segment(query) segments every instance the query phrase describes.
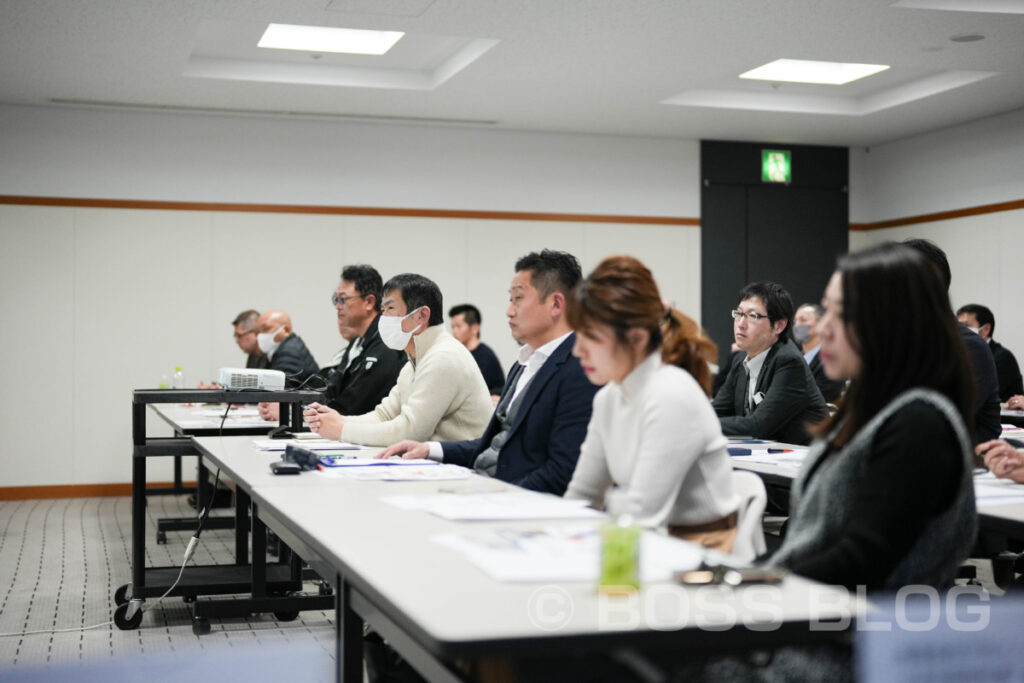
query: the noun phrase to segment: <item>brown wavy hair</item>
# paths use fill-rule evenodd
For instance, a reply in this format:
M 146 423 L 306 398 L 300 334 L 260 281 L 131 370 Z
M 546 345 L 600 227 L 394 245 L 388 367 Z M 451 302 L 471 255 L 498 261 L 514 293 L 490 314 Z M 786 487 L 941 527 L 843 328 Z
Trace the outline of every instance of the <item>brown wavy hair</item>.
M 616 340 L 623 347 L 629 347 L 627 332 L 635 328 L 647 330 L 649 334 L 648 354 L 660 348 L 663 361 L 688 371 L 698 382 L 706 394 L 710 396 L 712 376 L 709 364 L 717 360 L 717 349 L 700 326 L 692 319 L 679 311 L 665 306 L 650 270 L 636 258 L 624 255 L 606 257 L 572 292 L 567 310 L 567 319 L 573 330 L 591 335 L 596 325 L 607 325 L 612 329 Z

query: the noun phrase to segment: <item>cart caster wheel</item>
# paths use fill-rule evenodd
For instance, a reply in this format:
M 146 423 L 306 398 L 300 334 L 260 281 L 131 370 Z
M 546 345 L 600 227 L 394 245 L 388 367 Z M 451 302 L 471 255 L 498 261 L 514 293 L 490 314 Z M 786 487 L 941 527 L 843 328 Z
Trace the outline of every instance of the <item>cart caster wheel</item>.
M 285 622 L 289 622 L 294 620 L 298 617 L 299 613 L 298 611 L 290 611 L 286 612 L 273 612 L 274 616 L 277 621 Z
M 128 610 L 131 605 L 130 601 L 118 606 L 114 613 L 114 624 L 121 630 L 132 630 L 136 629 L 140 626 L 143 614 L 141 609 L 136 610 L 134 614 L 131 618 L 127 617 Z
M 195 636 L 200 636 L 211 633 L 211 628 L 209 620 L 204 617 L 193 617 L 192 630 Z
M 156 534 L 156 544 L 166 544 L 167 541 L 166 532 L 159 529 Z
M 197 598 L 197 596 L 193 595 L 184 595 L 183 597 L 182 595 L 183 602 L 187 604 L 195 603 Z
M 114 601 L 116 607 L 129 602 L 128 594 L 129 584 L 125 584 L 116 589 L 114 596 Z
M 333 595 L 333 588 L 329 584 L 325 583 L 320 583 L 318 587 L 318 592 L 320 596 L 328 596 Z

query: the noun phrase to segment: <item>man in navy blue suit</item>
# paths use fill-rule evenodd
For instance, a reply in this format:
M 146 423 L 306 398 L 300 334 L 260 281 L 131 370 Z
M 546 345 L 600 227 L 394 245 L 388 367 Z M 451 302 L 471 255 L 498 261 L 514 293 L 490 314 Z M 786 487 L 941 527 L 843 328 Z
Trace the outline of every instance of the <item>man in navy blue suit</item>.
M 533 490 L 562 495 L 573 473 L 591 414 L 593 397 L 598 388 L 587 380 L 577 359 L 571 355 L 575 337 L 565 318 L 566 296 L 583 276 L 578 261 L 568 253 L 549 250 L 527 254 L 516 262 L 507 314 L 512 335 L 522 346 L 518 360 L 508 374 L 494 413 L 483 435 L 479 439 L 451 442 L 426 442 L 402 441 L 386 449 L 377 457 L 427 458 L 474 468 L 478 472 Z

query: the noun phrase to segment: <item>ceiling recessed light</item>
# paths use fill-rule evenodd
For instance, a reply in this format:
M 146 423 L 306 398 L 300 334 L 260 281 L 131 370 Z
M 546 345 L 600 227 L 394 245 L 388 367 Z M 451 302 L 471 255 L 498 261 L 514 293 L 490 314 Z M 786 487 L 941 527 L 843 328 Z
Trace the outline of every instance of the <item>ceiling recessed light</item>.
M 405 34 L 401 32 L 279 24 L 270 24 L 258 43 L 258 47 L 265 48 L 294 50 L 310 52 L 322 52 L 379 55 L 385 54 Z
M 766 81 L 842 85 L 886 70 L 890 66 L 882 65 L 787 59 L 779 59 L 741 74 L 740 78 Z

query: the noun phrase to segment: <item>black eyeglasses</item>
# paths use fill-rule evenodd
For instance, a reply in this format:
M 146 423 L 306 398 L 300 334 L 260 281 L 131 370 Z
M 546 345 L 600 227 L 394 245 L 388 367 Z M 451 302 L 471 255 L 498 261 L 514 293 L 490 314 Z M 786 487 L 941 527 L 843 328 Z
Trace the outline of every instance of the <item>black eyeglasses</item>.
M 738 320 L 745 317 L 749 322 L 753 322 L 755 323 L 761 320 L 769 318 L 769 315 L 761 314 L 754 312 L 749 312 L 745 313 L 739 310 L 731 310 L 731 316 L 733 320 Z
M 360 295 L 341 295 L 337 293 L 333 293 L 331 297 L 331 301 L 334 306 L 344 306 L 349 300 L 366 298 Z
M 237 332 L 233 333 L 234 339 L 239 339 L 247 335 L 256 333 L 255 329 L 239 333 Z

